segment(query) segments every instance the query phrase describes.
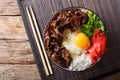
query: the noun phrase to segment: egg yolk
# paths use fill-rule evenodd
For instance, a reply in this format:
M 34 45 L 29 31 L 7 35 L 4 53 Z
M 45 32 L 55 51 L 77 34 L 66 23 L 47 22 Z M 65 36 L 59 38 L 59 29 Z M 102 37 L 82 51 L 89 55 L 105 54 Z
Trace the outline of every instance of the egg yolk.
M 75 35 L 77 36 L 74 37 L 74 44 L 80 48 L 87 49 L 90 45 L 90 41 L 88 37 L 83 33 L 79 33 Z

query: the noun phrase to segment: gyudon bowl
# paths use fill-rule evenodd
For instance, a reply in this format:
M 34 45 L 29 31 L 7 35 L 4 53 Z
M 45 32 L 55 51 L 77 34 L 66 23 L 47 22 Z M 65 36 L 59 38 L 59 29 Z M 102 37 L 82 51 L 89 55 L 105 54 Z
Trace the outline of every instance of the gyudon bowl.
M 48 24 L 45 31 L 44 36 L 44 40 L 47 52 L 50 57 L 56 64 L 65 69 L 73 71 L 79 71 L 84 70 L 92 66 L 99 61 L 103 54 L 104 54 L 106 47 L 106 39 L 104 25 L 100 18 L 93 12 L 85 8 L 67 8 L 60 11 L 56 12 Z

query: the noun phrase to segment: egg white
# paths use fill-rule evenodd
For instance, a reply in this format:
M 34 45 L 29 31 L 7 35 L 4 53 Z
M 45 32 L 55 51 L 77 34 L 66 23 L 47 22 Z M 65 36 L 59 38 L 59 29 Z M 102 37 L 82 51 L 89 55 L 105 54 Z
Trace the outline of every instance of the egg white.
M 67 29 L 64 31 L 64 38 L 62 44 L 70 53 L 71 57 L 74 58 L 81 55 L 81 54 L 86 52 L 86 50 L 78 47 L 74 44 L 74 38 L 77 33 L 77 31 L 75 32 L 71 32 L 71 30 Z

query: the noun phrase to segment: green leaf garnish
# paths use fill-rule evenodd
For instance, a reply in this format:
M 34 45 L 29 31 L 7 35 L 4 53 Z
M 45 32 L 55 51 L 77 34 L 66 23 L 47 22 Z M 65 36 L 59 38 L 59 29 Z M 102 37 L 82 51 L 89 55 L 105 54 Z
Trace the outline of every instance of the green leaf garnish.
M 84 33 L 90 38 L 92 38 L 94 30 L 95 29 L 97 29 L 95 28 L 99 29 L 104 32 L 105 31 L 103 22 L 101 21 L 99 17 L 95 16 L 97 15 L 90 11 L 87 12 L 88 16 L 88 20 L 87 24 L 83 24 L 83 27 L 79 30 Z

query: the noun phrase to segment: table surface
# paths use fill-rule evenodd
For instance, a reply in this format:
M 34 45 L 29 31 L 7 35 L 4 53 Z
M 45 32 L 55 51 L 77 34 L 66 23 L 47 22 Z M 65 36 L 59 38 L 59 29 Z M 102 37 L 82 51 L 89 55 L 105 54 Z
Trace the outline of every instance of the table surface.
M 39 74 L 33 57 L 32 51 L 30 47 L 29 41 L 26 34 L 23 23 L 22 24 L 22 19 L 18 8 L 16 0 L 0 0 L 1 5 L 0 6 L 0 28 L 1 26 L 0 33 L 0 80 L 40 80 Z M 120 73 L 117 73 L 110 76 L 108 76 L 102 79 L 106 80 L 112 80 L 112 79 L 116 80 L 120 78 Z

